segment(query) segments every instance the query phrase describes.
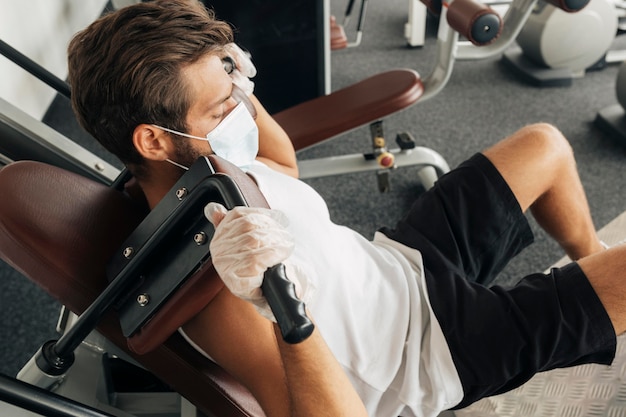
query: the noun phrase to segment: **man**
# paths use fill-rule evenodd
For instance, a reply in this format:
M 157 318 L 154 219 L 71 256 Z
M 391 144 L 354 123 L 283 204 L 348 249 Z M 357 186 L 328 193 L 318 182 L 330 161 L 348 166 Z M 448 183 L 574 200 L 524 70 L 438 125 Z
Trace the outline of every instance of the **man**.
M 420 196 L 395 229 L 382 229 L 372 242 L 330 221 L 325 203 L 315 191 L 298 180 L 294 153 L 287 137 L 254 97 L 244 94 L 232 74 L 243 66 L 229 50 L 232 37 L 228 26 L 216 20 L 198 2 L 178 0 L 140 3 L 102 18 L 77 35 L 68 47 L 73 106 L 82 125 L 130 168 L 153 208 L 179 177 L 199 156 L 214 152 L 235 162 L 252 176 L 274 210 L 245 208 L 229 211 L 210 203 L 204 212 L 217 228 L 211 246 L 213 262 L 226 286 L 202 312 L 183 327 L 187 339 L 249 388 L 269 416 L 371 415 L 376 416 L 435 416 L 444 409 L 465 406 L 480 398 L 515 388 L 539 371 L 582 363 L 611 363 L 615 351 L 616 335 L 626 331 L 626 246 L 606 249 L 597 238 L 570 146 L 559 131 L 548 124 L 529 125 L 468 161 L 439 180 L 434 188 Z M 283 260 L 317 327 L 312 336 L 300 345 L 290 346 L 281 341 L 259 287 L 263 270 Z M 542 274 L 525 277 L 512 290 L 485 287 L 512 257 L 532 241 L 532 234 L 523 213 L 528 210 L 576 263 Z

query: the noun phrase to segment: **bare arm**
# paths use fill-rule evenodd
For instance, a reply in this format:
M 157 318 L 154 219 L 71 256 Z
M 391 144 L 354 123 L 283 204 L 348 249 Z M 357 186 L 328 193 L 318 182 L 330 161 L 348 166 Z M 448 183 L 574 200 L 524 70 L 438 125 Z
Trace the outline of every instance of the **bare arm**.
M 279 211 L 262 208 L 238 207 L 228 211 L 221 204 L 209 203 L 205 208 L 205 215 L 216 228 L 210 247 L 214 267 L 226 286 L 201 313 L 184 327 L 187 334 L 213 358 L 252 392 L 269 416 L 366 416 L 365 408 L 348 378 L 317 330 L 307 339 L 299 344 L 290 345 L 283 342 L 278 326 L 261 316 L 273 317 L 269 305 L 264 303 L 261 288 L 264 271 L 289 257 L 293 248 L 293 242 L 283 223 L 287 221 Z M 307 282 L 306 274 L 294 268 L 291 280 L 298 283 Z
M 259 315 L 250 304 L 234 296 L 225 288 L 196 316 L 183 326 L 186 334 L 221 367 L 249 390 L 261 406 L 268 417 L 289 417 L 289 400 L 283 367 L 271 323 Z
M 345 416 L 359 417 L 368 415 L 363 405 L 347 377 L 316 329 L 307 340 L 299 344 L 290 345 L 282 341 L 279 328 L 259 315 L 250 304 L 234 296 L 225 287 L 205 309 L 184 326 L 185 332 L 224 369 L 249 389 L 269 417 L 307 416 L 322 417 L 326 416 L 339 417 Z
M 340 417 L 345 416 L 355 417 L 368 416 L 364 406 L 343 370 L 327 346 L 317 329 L 312 334 L 309 338 L 298 344 L 288 344 L 282 340 L 279 327 L 275 325 L 275 331 L 287 381 L 292 416 Z
M 256 122 L 259 129 L 259 151 L 257 159 L 274 169 L 294 177 L 298 178 L 298 170 L 295 152 L 290 139 L 287 134 L 282 128 L 271 116 L 254 95 L 251 99 L 254 104 L 257 111 L 257 115 Z

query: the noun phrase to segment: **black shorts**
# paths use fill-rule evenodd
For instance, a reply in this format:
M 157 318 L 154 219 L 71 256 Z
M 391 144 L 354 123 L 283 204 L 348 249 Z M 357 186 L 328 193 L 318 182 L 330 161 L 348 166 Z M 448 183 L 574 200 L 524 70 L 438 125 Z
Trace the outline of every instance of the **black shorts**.
M 575 262 L 546 274 L 535 274 L 525 277 L 514 287 L 507 289 L 497 286 L 487 287 L 510 260 L 533 241 L 533 235 L 516 199 L 507 184 L 489 160 L 481 154 L 477 154 L 456 169 L 441 177 L 433 188 L 419 197 L 407 215 L 399 222 L 394 230 L 381 229 L 388 237 L 420 251 L 423 258 L 427 289 L 434 313 L 443 331 L 464 390 L 464 398 L 455 408 L 464 407 L 481 398 L 508 391 L 522 384 L 539 371 L 585 363 L 610 364 L 615 354 L 616 336 L 608 315 L 580 267 Z

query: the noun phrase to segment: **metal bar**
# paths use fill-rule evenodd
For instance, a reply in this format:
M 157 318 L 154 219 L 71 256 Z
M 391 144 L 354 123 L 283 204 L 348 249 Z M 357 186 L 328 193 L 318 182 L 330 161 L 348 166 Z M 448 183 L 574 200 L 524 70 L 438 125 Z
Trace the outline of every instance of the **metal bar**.
M 26 410 L 50 417 L 113 417 L 111 414 L 105 413 L 85 405 L 15 379 L 0 374 L 0 400 Z
M 71 92 L 69 84 L 62 80 L 9 45 L 0 39 L 0 53 L 16 64 L 18 65 L 54 89 L 61 94 L 68 98 L 71 98 Z

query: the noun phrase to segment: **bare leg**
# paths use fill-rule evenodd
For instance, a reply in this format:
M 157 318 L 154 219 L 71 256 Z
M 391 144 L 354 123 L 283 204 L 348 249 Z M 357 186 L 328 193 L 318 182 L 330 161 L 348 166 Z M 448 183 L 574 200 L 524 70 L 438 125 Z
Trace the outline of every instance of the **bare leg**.
M 597 236 L 592 220 L 587 200 L 577 171 L 576 164 L 571 147 L 562 134 L 553 126 L 546 124 L 535 124 L 523 128 L 484 152 L 485 156 L 494 164 L 510 187 L 524 212 L 529 208 L 540 226 L 562 246 L 570 258 L 576 260 L 600 251 L 604 249 Z
M 577 261 L 584 272 L 606 310 L 618 335 L 626 332 L 626 244 L 618 246 Z

